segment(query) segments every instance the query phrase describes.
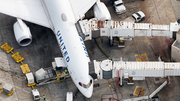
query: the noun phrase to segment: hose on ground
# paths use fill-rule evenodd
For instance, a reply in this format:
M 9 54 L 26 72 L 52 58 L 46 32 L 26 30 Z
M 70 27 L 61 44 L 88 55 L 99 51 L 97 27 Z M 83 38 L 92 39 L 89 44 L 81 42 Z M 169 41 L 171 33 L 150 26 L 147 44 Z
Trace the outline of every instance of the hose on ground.
M 105 56 L 111 60 L 112 60 L 111 57 L 108 57 L 110 56 L 106 54 L 103 49 L 102 49 L 97 41 L 97 39 L 95 39 L 95 41 L 101 51 Z

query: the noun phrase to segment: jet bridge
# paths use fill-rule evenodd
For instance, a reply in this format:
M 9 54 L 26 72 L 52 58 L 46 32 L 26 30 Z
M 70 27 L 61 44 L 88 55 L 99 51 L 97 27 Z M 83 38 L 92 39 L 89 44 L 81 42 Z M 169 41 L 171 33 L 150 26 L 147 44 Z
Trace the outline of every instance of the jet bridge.
M 130 40 L 136 36 L 146 36 L 150 37 L 159 36 L 166 36 L 170 38 L 174 37 L 173 36 L 173 32 L 177 32 L 179 30 L 180 26 L 178 23 L 170 23 L 170 25 L 158 25 L 150 23 L 135 23 L 131 22 L 115 21 L 112 20 L 108 21 L 101 21 L 95 18 L 89 20 L 86 20 L 88 19 L 79 21 L 79 24 L 81 29 L 85 36 L 85 40 L 90 40 L 95 37 L 92 36 L 96 36 L 97 37 L 96 33 L 93 32 L 97 31 L 101 31 L 100 32 L 99 36 L 108 36 L 112 41 L 113 37 L 119 37 L 121 41 L 122 40 Z
M 90 69 L 91 74 L 93 74 L 93 72 L 97 75 L 97 79 L 108 79 L 118 77 L 120 77 L 121 78 L 120 82 L 122 79 L 123 78 L 127 78 L 132 77 L 134 81 L 135 80 L 144 80 L 146 76 L 147 77 L 159 77 L 176 76 L 180 76 L 180 63 L 172 62 L 145 62 L 127 61 L 121 61 L 123 60 L 118 61 L 114 61 L 108 60 L 98 61 L 94 60 L 91 64 L 90 62 L 91 66 L 90 67 L 95 69 Z
M 120 86 L 122 86 L 122 79 L 132 77 L 133 80 L 144 80 L 146 76 L 147 77 L 159 77 L 176 76 L 180 76 L 180 63 L 178 62 L 161 62 L 163 61 L 157 62 L 156 61 L 150 62 L 144 62 L 128 61 L 124 61 L 123 62 L 122 57 L 120 61 L 112 61 L 107 59 L 107 60 L 100 61 L 92 60 L 94 61 L 89 63 L 90 71 L 90 75 L 92 74 L 96 74 L 97 78 L 95 79 L 109 79 L 117 77 L 121 78 L 120 79 Z M 123 101 L 136 101 L 143 100 L 152 99 L 155 94 L 160 91 L 163 87 L 167 85 L 169 83 L 166 81 L 161 85 L 154 91 L 149 95 L 145 96 L 132 98 L 128 99 L 124 99 Z

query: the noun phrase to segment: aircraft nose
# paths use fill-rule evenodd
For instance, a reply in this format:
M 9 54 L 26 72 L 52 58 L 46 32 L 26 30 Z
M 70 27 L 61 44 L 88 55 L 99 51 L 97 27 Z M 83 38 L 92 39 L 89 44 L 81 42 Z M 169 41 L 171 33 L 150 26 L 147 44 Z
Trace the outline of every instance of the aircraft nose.
M 92 95 L 93 90 L 92 89 L 88 89 L 85 93 L 83 93 L 85 97 L 90 98 Z

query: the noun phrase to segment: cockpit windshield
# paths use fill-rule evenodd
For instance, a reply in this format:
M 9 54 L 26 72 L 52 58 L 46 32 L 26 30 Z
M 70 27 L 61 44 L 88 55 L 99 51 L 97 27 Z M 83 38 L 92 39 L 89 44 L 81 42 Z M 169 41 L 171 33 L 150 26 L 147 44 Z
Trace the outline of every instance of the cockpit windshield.
M 79 85 L 85 88 L 89 88 L 91 85 L 92 84 L 92 80 L 90 80 L 90 81 L 87 85 L 80 82 L 79 81 Z

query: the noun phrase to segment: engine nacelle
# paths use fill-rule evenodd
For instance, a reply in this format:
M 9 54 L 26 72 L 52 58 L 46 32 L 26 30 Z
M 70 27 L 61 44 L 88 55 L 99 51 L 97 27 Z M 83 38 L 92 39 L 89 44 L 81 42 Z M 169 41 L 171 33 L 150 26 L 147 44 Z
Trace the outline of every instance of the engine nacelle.
M 94 17 L 98 19 L 99 20 L 111 20 L 111 16 L 109 11 L 105 5 L 105 4 L 101 2 L 98 0 L 94 6 L 93 8 L 94 10 Z
M 29 45 L 32 41 L 32 35 L 31 35 L 29 27 L 27 27 L 27 26 L 21 19 L 17 19 L 17 23 L 16 21 L 13 26 L 14 30 L 14 32 L 16 40 L 20 46 L 25 46 Z

